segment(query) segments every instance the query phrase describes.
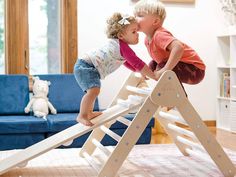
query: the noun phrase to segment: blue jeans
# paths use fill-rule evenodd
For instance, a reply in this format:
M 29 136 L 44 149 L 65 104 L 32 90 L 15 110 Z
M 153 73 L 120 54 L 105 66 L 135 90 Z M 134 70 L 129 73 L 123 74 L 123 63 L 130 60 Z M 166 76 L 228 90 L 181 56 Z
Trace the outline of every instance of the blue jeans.
M 80 59 L 79 58 L 74 66 L 74 75 L 76 79 L 77 82 L 83 91 L 85 92 L 89 89 L 93 88 L 94 87 L 101 87 L 100 75 L 98 71 L 94 66 L 95 65 L 90 64 L 84 60 Z

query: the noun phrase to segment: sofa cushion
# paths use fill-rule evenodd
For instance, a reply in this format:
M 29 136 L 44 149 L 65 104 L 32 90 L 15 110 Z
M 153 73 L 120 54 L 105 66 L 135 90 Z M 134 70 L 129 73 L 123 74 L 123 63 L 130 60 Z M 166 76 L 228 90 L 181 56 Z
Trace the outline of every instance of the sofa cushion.
M 73 74 L 50 74 L 48 75 L 38 75 L 40 79 L 45 80 L 47 80 L 51 82 L 51 84 L 49 88 L 49 100 L 57 110 L 58 113 L 78 113 L 80 109 L 80 103 L 84 93 L 77 83 Z M 98 100 L 96 100 L 94 108 L 94 110 L 99 110 L 98 104 Z
M 47 117 L 49 128 L 49 132 L 58 132 L 63 130 L 67 128 L 76 124 L 76 118 L 78 114 L 76 113 L 59 113 L 61 114 L 53 115 L 48 115 Z M 127 126 L 117 121 L 111 127 L 111 129 L 126 129 L 127 127 Z M 125 116 L 127 119 L 131 120 L 134 118 L 135 114 L 129 114 Z M 148 125 L 147 127 L 153 127 L 154 125 L 154 119 L 152 119 Z
M 0 115 L 8 115 L 25 114 L 24 112 L 24 108 L 25 108 L 29 101 L 29 88 L 28 77 L 25 75 L 0 75 Z
M 71 126 L 75 125 L 77 122 L 76 123 L 76 118 L 78 114 L 79 113 L 58 113 L 60 114 L 52 115 L 48 115 L 47 118 L 49 128 L 49 132 L 58 132 L 70 127 Z
M 46 120 L 32 116 L 28 115 L 27 116 L 21 115 L 17 115 L 19 116 L 0 116 L 0 134 L 13 134 L 20 133 L 18 134 L 25 133 L 34 133 L 47 132 L 48 130 L 48 125 Z
M 20 149 L 24 149 L 28 147 L 45 139 L 45 137 L 44 133 L 38 133 L 34 134 L 32 133 L 28 134 L 28 133 L 26 134 L 14 134 L 0 135 L 0 150 L 7 150 Z

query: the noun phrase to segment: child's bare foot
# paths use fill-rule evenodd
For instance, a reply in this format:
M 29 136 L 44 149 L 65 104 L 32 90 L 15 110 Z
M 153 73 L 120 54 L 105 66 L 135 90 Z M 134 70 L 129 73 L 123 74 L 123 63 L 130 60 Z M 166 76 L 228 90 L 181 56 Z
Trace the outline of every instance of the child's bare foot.
M 88 117 L 89 121 L 90 120 L 102 114 L 102 112 L 91 112 Z
M 83 118 L 79 117 L 77 117 L 76 121 L 86 126 L 93 126 L 94 124 L 88 119 Z
M 102 112 L 92 112 L 87 116 L 86 117 L 88 118 L 86 118 L 82 116 L 80 118 L 80 114 L 77 118 L 76 121 L 84 125 L 89 126 L 93 126 L 94 125 L 90 120 L 102 114 Z

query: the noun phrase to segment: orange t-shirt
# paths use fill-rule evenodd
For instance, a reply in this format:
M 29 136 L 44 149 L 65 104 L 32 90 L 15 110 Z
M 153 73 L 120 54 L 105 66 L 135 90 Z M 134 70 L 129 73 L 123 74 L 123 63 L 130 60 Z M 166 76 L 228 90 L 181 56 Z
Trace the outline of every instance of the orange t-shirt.
M 149 53 L 153 60 L 154 60 L 158 63 L 165 62 L 168 60 L 170 53 L 171 52 L 167 50 L 167 46 L 173 41 L 177 39 L 170 33 L 170 32 L 163 28 L 157 29 L 151 41 L 149 43 L 147 37 L 145 40 L 145 44 L 147 48 Z M 187 45 L 183 43 L 182 43 L 184 47 L 184 51 L 181 59 L 179 60 L 182 62 L 194 65 L 195 66 L 200 69 L 205 70 L 206 66 L 198 55 L 192 48 Z

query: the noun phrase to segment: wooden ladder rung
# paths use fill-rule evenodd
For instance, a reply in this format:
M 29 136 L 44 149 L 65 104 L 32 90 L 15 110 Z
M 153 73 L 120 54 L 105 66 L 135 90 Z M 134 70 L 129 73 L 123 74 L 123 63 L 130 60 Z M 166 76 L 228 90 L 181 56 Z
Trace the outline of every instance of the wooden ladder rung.
M 132 105 L 142 104 L 144 100 L 144 97 L 143 97 L 136 95 L 130 95 L 129 94 L 128 99 L 124 100 L 125 99 L 117 99 L 117 104 L 120 105 L 124 106 L 125 107 L 130 108 L 134 106 Z
M 188 124 L 185 122 L 186 121 L 178 116 L 171 114 L 167 112 L 160 111 L 159 114 L 161 117 L 171 121 L 178 122 L 187 126 Z
M 149 95 L 151 92 L 151 90 L 146 88 L 139 88 L 132 86 L 128 86 L 130 85 L 126 86 L 126 89 L 129 91 L 140 94 Z
M 100 163 L 101 162 L 95 161 L 95 159 L 86 152 L 83 152 L 83 155 L 84 157 L 91 166 L 98 172 L 99 172 L 102 166 Z
M 131 104 L 129 101 L 122 99 L 117 99 L 117 104 L 122 106 L 128 108 L 132 105 Z
M 184 144 L 188 146 L 196 148 L 204 153 L 205 153 L 205 151 L 203 147 L 203 146 L 197 143 L 195 143 L 187 139 L 180 136 L 177 136 L 176 138 L 179 142 Z
M 99 127 L 101 128 L 100 129 L 105 133 L 118 142 L 120 141 L 121 137 L 109 129 L 103 125 Z
M 119 116 L 121 117 L 117 118 L 117 122 L 118 121 L 126 125 L 127 126 L 129 126 L 131 123 L 132 122 L 124 117 Z
M 185 149 L 186 153 L 187 153 L 192 156 L 198 158 L 203 159 L 205 161 L 211 162 L 212 163 L 213 162 L 209 155 L 205 153 L 195 151 L 189 148 L 187 148 Z
M 92 143 L 98 148 L 107 156 L 109 156 L 111 153 L 108 149 L 101 144 L 98 140 L 94 139 L 92 139 Z
M 183 128 L 177 126 L 171 123 L 167 123 L 169 124 L 167 125 L 169 129 L 170 129 L 178 133 L 189 137 L 196 141 L 198 141 L 197 137 L 195 136 L 193 132 L 190 131 Z

